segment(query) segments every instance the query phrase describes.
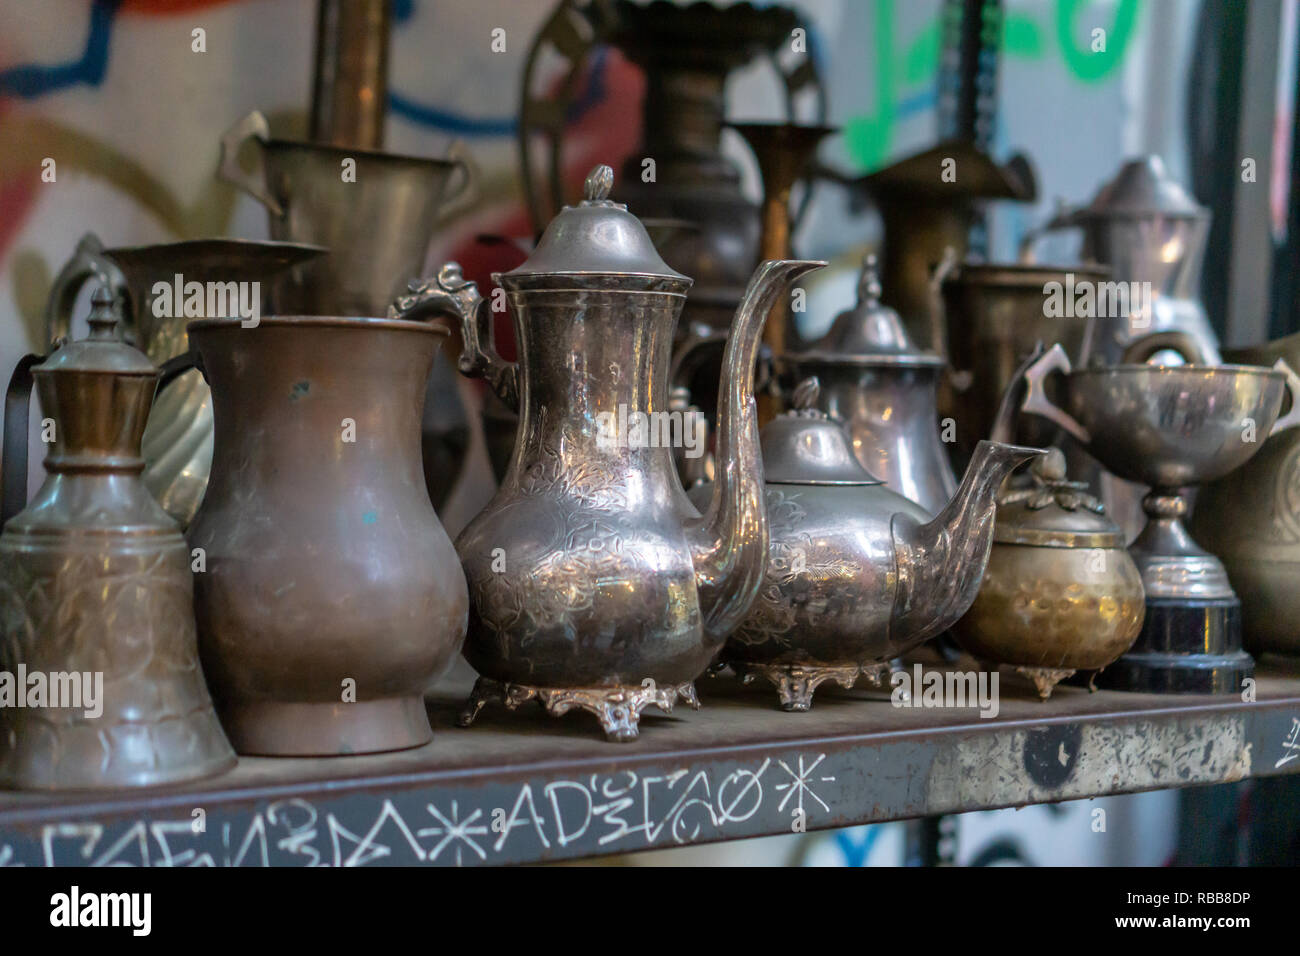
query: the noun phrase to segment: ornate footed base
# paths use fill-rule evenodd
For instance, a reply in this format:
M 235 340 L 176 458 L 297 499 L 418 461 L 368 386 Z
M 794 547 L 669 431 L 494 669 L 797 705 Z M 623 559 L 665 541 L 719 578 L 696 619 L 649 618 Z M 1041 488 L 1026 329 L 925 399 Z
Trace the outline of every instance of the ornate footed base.
M 787 712 L 805 712 L 811 709 L 813 695 L 818 686 L 827 681 L 834 681 L 846 689 L 852 689 L 859 677 L 864 677 L 875 686 L 880 687 L 891 672 L 890 662 L 860 665 L 856 664 L 827 666 L 809 665 L 779 665 L 730 662 L 744 684 L 749 684 L 761 677 L 777 689 L 781 709 Z
M 1032 680 L 1041 699 L 1045 701 L 1049 699 L 1057 683 L 1076 674 L 1076 669 L 1065 669 L 1017 666 L 1016 672 Z
M 701 706 L 693 684 L 689 682 L 680 685 L 595 688 L 542 688 L 479 677 L 469 698 L 458 719 L 459 726 L 468 727 L 488 702 L 502 703 L 511 711 L 528 701 L 535 700 L 551 716 L 561 716 L 576 707 L 596 716 L 609 741 L 626 742 L 638 739 L 640 713 L 648 706 L 653 705 L 670 714 L 679 697 L 697 711 Z

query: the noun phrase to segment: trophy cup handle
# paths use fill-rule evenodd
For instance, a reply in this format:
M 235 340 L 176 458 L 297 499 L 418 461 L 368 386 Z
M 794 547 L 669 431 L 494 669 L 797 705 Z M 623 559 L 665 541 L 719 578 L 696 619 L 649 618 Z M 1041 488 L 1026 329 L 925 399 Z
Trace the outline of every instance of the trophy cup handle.
M 78 294 L 86 282 L 97 279 L 108 288 L 114 296 L 120 296 L 129 301 L 130 296 L 125 277 L 114 263 L 103 255 L 103 244 L 93 232 L 87 232 L 80 240 L 73 255 L 56 276 L 46 301 L 45 320 L 47 347 L 53 350 L 61 340 L 70 339 L 72 314 Z M 123 324 L 130 328 L 131 324 L 129 319 Z
M 1026 385 L 1026 393 L 1021 406 L 1022 411 L 1034 414 L 1053 422 L 1086 446 L 1091 443 L 1090 433 L 1068 413 L 1053 403 L 1046 394 L 1044 383 L 1048 375 L 1057 370 L 1069 375 L 1072 370 L 1068 357 L 1060 344 L 1055 344 L 1023 372 Z
M 1277 419 L 1269 432 L 1269 437 L 1287 429 L 1300 425 L 1300 377 L 1284 360 L 1279 358 L 1272 367 L 1275 371 L 1279 371 L 1285 374 L 1287 391 L 1290 398 L 1290 407 L 1288 411 Z
M 388 318 L 420 321 L 433 314 L 452 314 L 458 318 L 463 341 L 463 349 L 457 364 L 461 373 L 467 376 L 484 378 L 510 410 L 518 412 L 518 366 L 503 359 L 496 350 L 490 310 L 483 309 L 483 300 L 474 282 L 463 279 L 460 264 L 449 262 L 442 266 L 435 278 L 411 281 L 408 285 L 409 294 L 397 297 L 388 309 Z
M 264 115 L 259 111 L 254 110 L 235 123 L 220 137 L 220 158 L 217 174 L 217 178 L 245 192 L 266 207 L 274 217 L 283 217 L 285 211 L 280 201 L 269 192 L 266 186 L 265 161 L 261 145 L 270 139 L 269 125 Z M 252 173 L 246 173 L 238 164 L 238 154 L 243 143 L 251 139 L 257 144 L 257 159 Z
M 450 162 L 454 163 L 462 170 L 462 181 L 459 189 L 452 191 L 450 180 L 444 187 L 441 207 L 438 213 L 439 221 L 445 221 L 451 219 L 471 206 L 479 197 L 480 170 L 463 140 L 457 139 L 449 147 L 446 158 Z

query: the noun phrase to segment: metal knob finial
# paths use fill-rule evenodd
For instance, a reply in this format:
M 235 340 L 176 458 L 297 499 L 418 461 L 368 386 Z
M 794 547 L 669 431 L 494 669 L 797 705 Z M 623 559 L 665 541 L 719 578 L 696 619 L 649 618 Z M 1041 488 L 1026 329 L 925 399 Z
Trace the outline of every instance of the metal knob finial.
M 865 256 L 859 278 L 858 291 L 859 304 L 874 307 L 878 305 L 883 290 L 879 277 L 876 254 L 870 253 Z
M 607 200 L 611 192 L 614 179 L 614 171 L 609 165 L 599 164 L 587 176 L 584 185 L 584 192 L 585 200 L 589 202 L 598 202 Z
M 798 383 L 792 393 L 792 407 L 799 412 L 806 412 L 815 410 L 820 393 L 820 380 L 815 376 L 809 376 Z
M 90 328 L 89 338 L 97 340 L 117 339 L 116 330 L 120 317 L 117 298 L 107 286 L 99 285 L 92 294 L 91 301 L 92 308 L 87 320 Z

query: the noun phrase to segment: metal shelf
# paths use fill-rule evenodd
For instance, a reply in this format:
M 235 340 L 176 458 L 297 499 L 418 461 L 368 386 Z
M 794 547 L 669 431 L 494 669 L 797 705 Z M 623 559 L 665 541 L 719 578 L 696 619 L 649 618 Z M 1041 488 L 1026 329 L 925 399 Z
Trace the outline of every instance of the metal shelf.
M 442 689 L 429 701 L 436 739 L 424 748 L 392 754 L 332 759 L 243 759 L 229 774 L 188 785 L 142 792 L 64 795 L 0 792 L 0 864 L 305 865 L 510 863 L 561 859 L 790 832 L 801 818 L 806 830 L 1225 781 L 1300 772 L 1300 663 L 1268 662 L 1261 666 L 1255 703 L 1232 697 L 1178 697 L 1097 692 L 1062 686 L 1046 704 L 1004 671 L 998 717 L 982 720 L 975 710 L 891 707 L 886 690 L 821 688 L 809 714 L 780 713 L 769 688 L 743 687 L 727 676 L 700 681 L 704 709 L 661 717 L 647 710 L 638 742 L 607 744 L 587 714 L 550 719 L 531 705 L 514 713 L 490 706 L 468 730 L 454 726 L 466 686 Z

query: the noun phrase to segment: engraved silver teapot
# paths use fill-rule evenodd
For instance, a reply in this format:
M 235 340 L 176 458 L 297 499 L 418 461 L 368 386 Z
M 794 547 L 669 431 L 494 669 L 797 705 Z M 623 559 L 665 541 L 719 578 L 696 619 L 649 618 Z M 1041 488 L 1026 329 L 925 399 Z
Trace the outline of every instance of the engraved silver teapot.
M 698 707 L 692 681 L 703 673 L 757 595 L 768 547 L 752 379 L 765 316 L 790 283 L 824 262 L 765 261 L 753 275 L 737 313 L 724 356 L 716 440 L 717 479 L 703 515 L 690 504 L 674 466 L 672 430 L 668 378 L 673 333 L 692 281 L 666 266 L 639 220 L 609 198 L 613 170 L 600 165 L 587 177 L 586 200 L 557 214 L 527 262 L 495 278 L 509 296 L 521 364 L 502 361 L 492 342 L 490 315 L 473 283 L 465 281 L 453 262 L 396 303 L 391 314 L 409 317 L 450 310 L 459 317 L 465 348 L 459 363 L 462 373 L 485 378 L 506 404 L 519 410 L 520 424 L 510 465 L 495 496 L 456 541 L 469 585 L 471 612 L 465 655 L 481 676 L 461 720 L 467 725 L 490 699 L 512 708 L 532 698 L 554 715 L 579 707 L 596 715 L 610 740 L 635 739 L 641 711 L 651 703 L 666 711 L 680 698 Z
M 803 380 L 794 392 L 794 408 L 763 427 L 762 442 L 770 548 L 760 595 L 727 642 L 721 657 L 748 683 L 759 676 L 776 687 L 784 711 L 808 711 L 816 688 L 830 679 L 848 689 L 863 675 L 877 683 L 889 672 L 889 661 L 947 629 L 965 613 L 977 595 L 992 545 L 997 492 L 1004 479 L 1020 464 L 1042 452 L 1038 449 L 981 440 L 954 496 L 933 519 L 925 509 L 872 477 L 855 457 L 846 428 L 817 409 L 819 383 L 815 377 Z M 701 503 L 710 490 L 704 484 L 692 490 L 691 498 Z

